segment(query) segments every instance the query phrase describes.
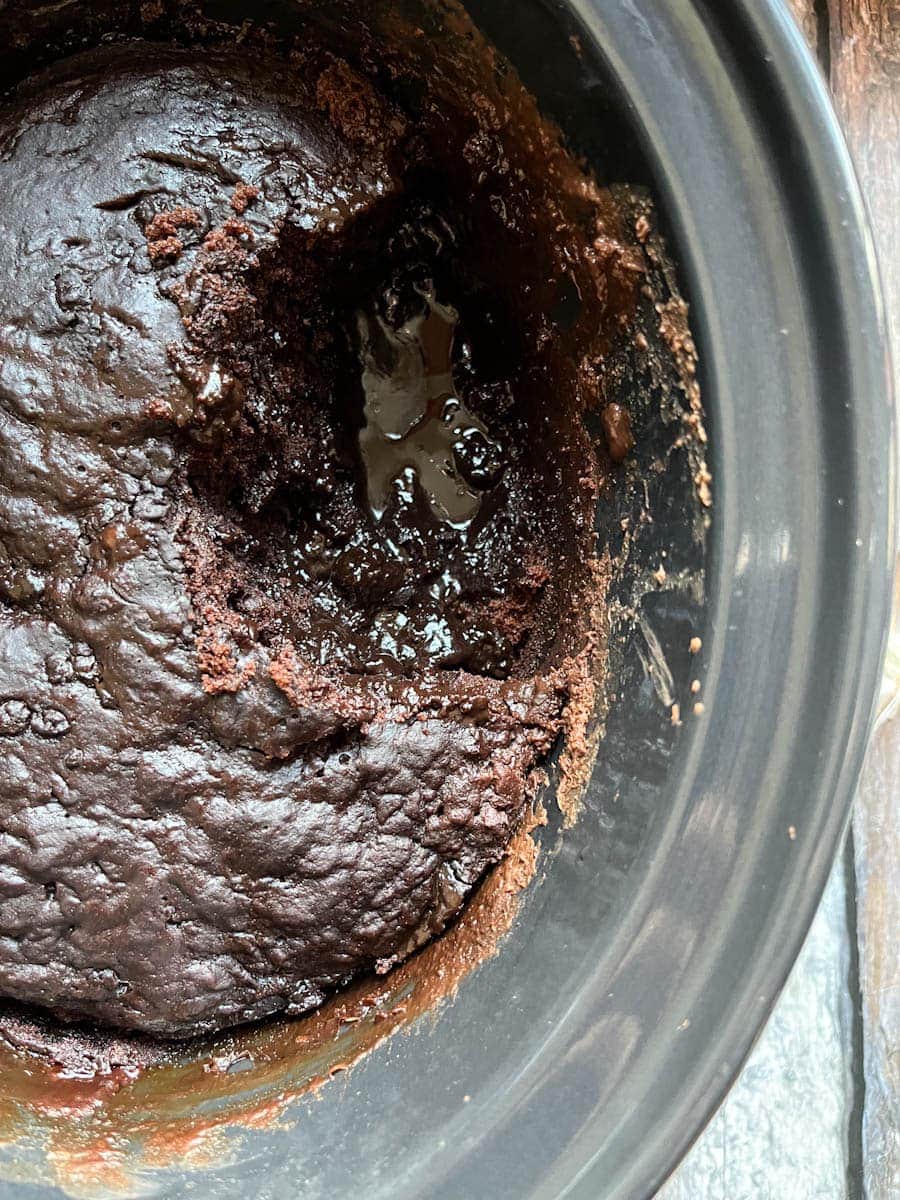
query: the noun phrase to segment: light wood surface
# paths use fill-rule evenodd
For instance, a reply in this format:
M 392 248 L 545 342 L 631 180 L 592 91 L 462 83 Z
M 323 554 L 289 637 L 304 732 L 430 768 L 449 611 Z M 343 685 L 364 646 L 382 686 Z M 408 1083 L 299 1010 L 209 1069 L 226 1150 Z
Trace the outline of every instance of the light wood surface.
M 900 346 L 900 150 L 900 0 L 829 0 L 829 55 L 832 90 L 870 210 L 879 253 L 894 347 Z M 895 356 L 894 379 L 900 385 L 900 370 Z
M 817 51 L 818 35 L 818 17 L 815 0 L 791 0 L 790 6 L 796 19 L 812 48 Z

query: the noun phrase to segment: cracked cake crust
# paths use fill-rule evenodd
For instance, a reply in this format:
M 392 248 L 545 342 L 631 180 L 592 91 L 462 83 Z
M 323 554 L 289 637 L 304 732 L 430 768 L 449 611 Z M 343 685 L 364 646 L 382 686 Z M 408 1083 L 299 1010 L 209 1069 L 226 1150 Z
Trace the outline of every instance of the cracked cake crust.
M 607 466 L 591 449 L 580 414 L 601 395 L 602 352 L 626 319 L 640 256 L 619 241 L 612 204 L 567 155 L 514 80 L 487 85 L 467 108 L 426 92 L 415 113 L 345 60 L 312 45 L 299 56 L 141 45 L 108 46 L 65 61 L 23 86 L 0 114 L 0 937 L 0 993 L 71 1019 L 86 1018 L 169 1037 L 201 1033 L 278 1013 L 307 1011 L 361 970 L 385 971 L 443 928 L 518 828 L 535 787 L 534 771 L 561 731 L 567 699 L 584 684 L 586 632 L 578 620 L 597 598 L 590 515 Z M 465 521 L 443 520 L 414 471 L 376 516 L 368 506 L 360 444 L 365 405 L 359 314 L 382 321 L 388 346 L 431 312 L 453 313 L 445 377 L 471 417 L 468 445 L 495 464 L 479 475 L 461 450 L 445 467 L 468 493 Z

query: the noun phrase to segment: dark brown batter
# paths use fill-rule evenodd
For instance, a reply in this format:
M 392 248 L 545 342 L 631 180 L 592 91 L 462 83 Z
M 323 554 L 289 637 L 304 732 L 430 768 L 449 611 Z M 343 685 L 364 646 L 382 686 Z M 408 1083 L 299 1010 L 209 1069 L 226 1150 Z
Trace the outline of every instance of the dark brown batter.
M 493 60 L 414 79 L 399 60 L 350 62 L 313 43 L 288 53 L 136 44 L 108 46 L 65 61 L 20 89 L 0 117 L 0 995 L 79 1017 L 171 1037 L 310 1008 L 362 970 L 385 971 L 443 928 L 518 828 L 535 786 L 534 770 L 560 733 L 571 694 L 584 698 L 585 617 L 596 600 L 591 513 L 604 473 L 581 422 L 584 409 L 602 403 L 604 352 L 628 320 L 641 255 L 621 242 L 612 201 L 577 168 L 515 80 Z M 616 421 L 614 457 L 628 453 L 627 417 Z

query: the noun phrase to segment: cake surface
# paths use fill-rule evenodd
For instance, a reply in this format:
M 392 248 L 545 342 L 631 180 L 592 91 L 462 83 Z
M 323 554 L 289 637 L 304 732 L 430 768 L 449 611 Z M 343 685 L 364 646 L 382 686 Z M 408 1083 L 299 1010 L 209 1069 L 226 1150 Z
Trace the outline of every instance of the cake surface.
M 418 88 L 388 61 L 377 72 L 312 43 L 299 53 L 130 43 L 104 46 L 63 61 L 19 88 L 0 114 L 0 996 L 81 1018 L 170 1037 L 206 1032 L 275 1014 L 304 1012 L 362 970 L 387 970 L 443 928 L 504 849 L 533 796 L 536 770 L 562 731 L 573 692 L 583 687 L 588 615 L 598 596 L 591 514 L 609 462 L 593 449 L 581 416 L 602 401 L 603 351 L 626 322 L 639 256 L 621 242 L 610 198 L 582 173 L 517 83 L 488 63 L 472 69 L 470 96 L 438 78 Z

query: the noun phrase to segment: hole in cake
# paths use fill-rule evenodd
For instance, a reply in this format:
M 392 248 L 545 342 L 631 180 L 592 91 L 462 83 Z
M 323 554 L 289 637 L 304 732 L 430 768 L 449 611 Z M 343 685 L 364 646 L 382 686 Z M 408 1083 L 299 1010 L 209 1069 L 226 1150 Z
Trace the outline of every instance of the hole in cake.
M 514 363 L 530 365 L 520 346 L 527 337 L 504 298 L 483 285 L 478 257 L 431 198 L 447 190 L 441 178 L 421 178 L 413 201 L 380 203 L 326 239 L 286 225 L 273 246 L 257 254 L 243 222 L 229 221 L 209 234 L 193 267 L 175 287 L 191 342 L 173 351 L 175 365 L 198 399 L 184 451 L 181 533 L 198 607 L 212 617 L 217 604 L 236 641 L 276 646 L 287 638 L 304 661 L 348 672 L 406 674 L 432 668 L 507 678 L 524 661 L 545 657 L 557 630 L 545 618 L 560 605 L 559 575 L 571 551 L 559 536 L 558 515 L 541 502 L 550 455 L 539 444 L 546 423 L 531 386 L 516 387 Z

